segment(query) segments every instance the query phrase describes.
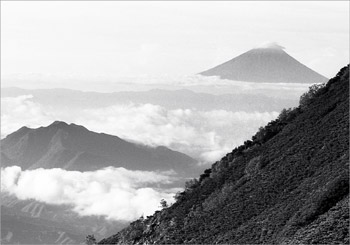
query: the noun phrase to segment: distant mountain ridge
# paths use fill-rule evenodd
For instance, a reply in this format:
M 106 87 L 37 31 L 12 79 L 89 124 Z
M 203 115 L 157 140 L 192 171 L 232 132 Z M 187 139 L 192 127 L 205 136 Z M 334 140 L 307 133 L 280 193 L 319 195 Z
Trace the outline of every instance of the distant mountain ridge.
M 146 218 L 137 220 L 118 233 L 99 242 L 99 244 L 301 244 L 349 244 L 349 88 L 349 65 L 343 69 L 324 86 L 311 90 L 302 97 L 301 104 L 296 108 L 283 111 L 278 118 L 259 130 L 256 135 L 215 163 L 198 178 L 187 182 L 185 191 L 176 196 L 176 201 L 173 205 Z
M 166 185 L 172 187 L 177 187 L 182 184 L 181 180 L 193 176 L 200 171 L 196 160 L 182 153 L 174 151 L 162 146 L 156 147 L 149 147 L 128 142 L 116 136 L 93 132 L 80 125 L 70 124 L 60 121 L 56 121 L 46 127 L 34 128 L 23 127 L 9 135 L 1 141 L 1 168 L 15 165 L 20 166 L 22 170 L 42 168 L 49 169 L 58 168 L 81 171 L 94 171 L 108 166 L 123 167 L 130 170 L 161 171 L 176 170 L 174 183 Z M 83 242 L 86 235 L 94 233 L 96 238 L 101 238 L 110 235 L 126 226 L 126 222 L 107 220 L 101 216 L 81 216 L 73 211 L 69 205 L 51 205 L 33 200 L 21 200 L 2 191 L 1 196 L 1 244 L 79 244 Z
M 284 51 L 282 47 L 276 45 L 272 47 L 256 48 L 248 51 L 226 62 L 208 70 L 201 72 L 200 75 L 207 76 L 218 76 L 223 79 L 252 82 L 269 83 L 322 83 L 327 81 L 327 78 L 321 75 L 299 62 Z
M 111 106 L 117 104 L 126 104 L 130 103 L 143 104 L 148 103 L 162 106 L 171 109 L 185 109 L 212 110 L 223 110 L 251 112 L 258 111 L 279 111 L 283 108 L 297 105 L 297 99 L 269 97 L 268 95 L 260 94 L 230 94 L 216 95 L 205 93 L 200 93 L 185 89 L 179 90 L 170 90 L 156 89 L 140 92 L 135 92 L 131 91 L 106 93 L 90 92 L 84 92 L 75 90 L 63 89 L 38 89 L 34 90 L 9 87 L 11 88 L 2 88 L 1 94 L 3 98 L 10 97 L 15 97 L 23 95 L 33 95 L 32 101 L 46 105 L 50 105 L 61 108 L 84 107 L 93 108 Z
M 88 171 L 110 166 L 119 167 L 124 167 L 131 170 L 145 170 L 152 171 L 159 170 L 164 171 L 172 169 L 184 174 L 191 174 L 196 168 L 196 160 L 182 153 L 174 151 L 162 146 L 153 148 L 128 142 L 118 137 L 102 133 L 97 133 L 90 131 L 84 127 L 59 121 L 56 121 L 48 126 L 35 129 L 24 127 L 9 135 L 1 141 L 1 147 L 2 167 L 14 165 L 20 166 L 23 169 L 48 168 L 62 168 L 68 170 Z

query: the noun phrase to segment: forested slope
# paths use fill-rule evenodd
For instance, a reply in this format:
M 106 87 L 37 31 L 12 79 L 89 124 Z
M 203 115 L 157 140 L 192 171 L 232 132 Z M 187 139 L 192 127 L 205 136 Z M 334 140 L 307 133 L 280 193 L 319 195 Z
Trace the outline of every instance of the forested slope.
M 334 243 L 349 243 L 349 211 L 348 207 L 349 187 L 349 66 L 347 66 L 324 86 L 316 87 L 302 97 L 300 106 L 291 110 L 284 110 L 279 117 L 260 130 L 252 139 L 234 150 L 204 172 L 198 180 L 189 181 L 186 185 L 186 190 L 176 196 L 177 201 L 171 206 L 144 219 L 141 218 L 117 234 L 101 241 L 100 244 L 131 244 L 156 243 L 161 244 L 204 243 L 208 244 L 219 243 L 241 244 L 276 243 L 290 244 L 307 243 L 327 244 Z

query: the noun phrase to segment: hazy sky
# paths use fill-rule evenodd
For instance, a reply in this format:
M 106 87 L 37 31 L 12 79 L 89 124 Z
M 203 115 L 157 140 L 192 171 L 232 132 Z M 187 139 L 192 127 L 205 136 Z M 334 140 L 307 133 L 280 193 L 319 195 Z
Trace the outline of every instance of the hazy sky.
M 275 41 L 285 47 L 287 52 L 303 63 L 325 76 L 332 77 L 338 70 L 349 62 L 349 1 L 292 2 L 288 1 L 259 2 L 217 1 L 196 2 L 175 1 L 157 2 L 88 1 L 19 2 L 1 1 L 1 65 L 3 82 L 2 86 L 11 86 L 5 81 L 8 76 L 25 78 L 29 74 L 42 74 L 46 76 L 77 77 L 92 79 L 101 76 L 111 77 L 149 75 L 191 75 L 228 60 L 266 41 Z

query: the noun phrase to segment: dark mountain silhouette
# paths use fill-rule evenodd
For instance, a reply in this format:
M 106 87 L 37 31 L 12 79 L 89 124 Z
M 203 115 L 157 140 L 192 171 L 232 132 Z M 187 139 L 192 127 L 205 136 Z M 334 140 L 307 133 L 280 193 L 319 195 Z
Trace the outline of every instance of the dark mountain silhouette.
M 121 139 L 119 137 L 90 131 L 82 126 L 71 124 L 69 125 L 64 122 L 57 121 L 46 127 L 42 127 L 35 129 L 24 127 L 9 135 L 1 141 L 1 150 L 3 162 L 2 167 L 13 165 L 19 166 L 23 169 L 48 168 L 61 168 L 69 170 L 77 170 L 81 171 L 96 170 L 107 166 L 122 167 L 132 170 L 148 170 L 152 171 L 161 170 L 174 170 L 187 175 L 196 172 L 196 161 L 183 153 L 177 152 L 161 146 L 155 148 L 131 143 Z
M 266 47 L 253 49 L 234 58 L 222 64 L 201 73 L 199 74 L 206 76 L 219 76 L 219 78 L 240 81 L 256 82 L 269 83 L 323 83 L 328 79 L 302 64 L 284 51 L 283 48 L 277 45 L 269 45 Z
M 178 193 L 174 204 L 144 219 L 139 219 L 117 234 L 101 241 L 100 244 L 212 244 L 220 243 L 231 244 L 349 244 L 349 238 L 349 107 L 349 66 L 347 66 L 324 86 L 315 86 L 306 94 L 302 96 L 299 107 L 283 111 L 277 119 L 271 122 L 243 145 L 235 149 L 205 171 L 199 178 L 187 182 L 185 191 Z

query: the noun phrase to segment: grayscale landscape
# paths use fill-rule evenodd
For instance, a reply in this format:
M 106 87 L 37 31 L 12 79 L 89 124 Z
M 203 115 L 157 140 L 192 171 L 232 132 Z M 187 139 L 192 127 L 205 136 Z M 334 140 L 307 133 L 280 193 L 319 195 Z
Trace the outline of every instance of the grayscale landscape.
M 56 1 L 1 1 L 1 244 L 334 244 L 349 244 L 349 136 L 349 1 L 277 2 L 202 1 L 194 2 L 81 1 L 76 2 Z

